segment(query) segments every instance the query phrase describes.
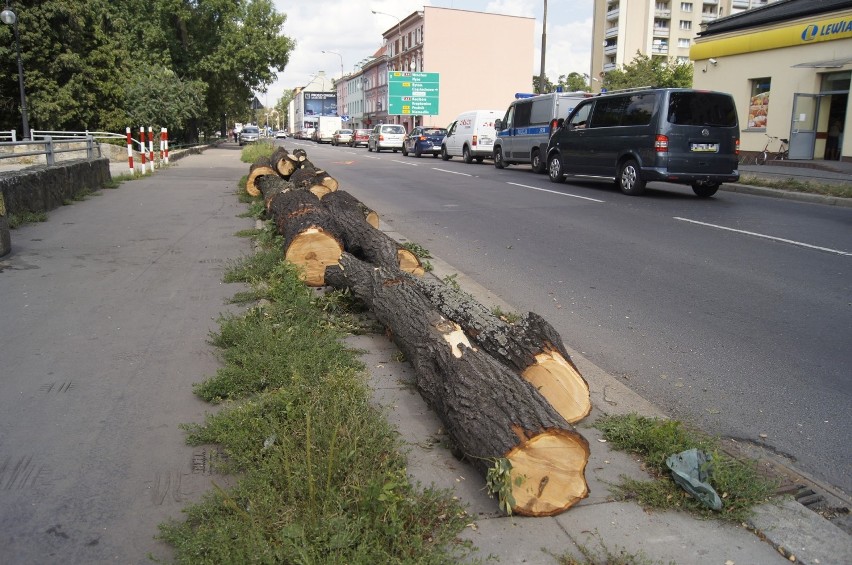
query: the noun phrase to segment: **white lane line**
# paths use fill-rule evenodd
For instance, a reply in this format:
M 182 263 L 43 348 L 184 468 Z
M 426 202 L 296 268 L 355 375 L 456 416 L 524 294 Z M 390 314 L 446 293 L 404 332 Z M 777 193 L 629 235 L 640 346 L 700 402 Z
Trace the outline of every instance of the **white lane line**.
M 392 162 L 393 162 L 410 166 L 415 166 L 415 167 L 419 166 L 415 163 L 412 163 L 399 160 L 392 160 Z
M 507 182 L 507 184 L 544 192 L 581 199 L 587 200 L 600 203 L 605 203 L 605 201 L 588 197 L 580 196 L 566 193 L 549 189 L 545 189 L 538 187 L 527 185 L 510 182 Z
M 677 220 L 704 226 L 722 230 L 729 231 L 742 234 L 771 240 L 807 248 L 836 254 L 846 256 L 852 256 L 852 253 L 813 245 L 791 240 L 743 230 L 707 223 L 680 217 L 673 217 Z
M 364 155 L 364 158 L 373 159 L 381 159 L 380 157 L 369 155 Z
M 470 174 L 453 171 L 437 168 L 433 167 L 432 169 L 438 171 L 453 174 L 464 176 L 472 177 L 473 175 Z

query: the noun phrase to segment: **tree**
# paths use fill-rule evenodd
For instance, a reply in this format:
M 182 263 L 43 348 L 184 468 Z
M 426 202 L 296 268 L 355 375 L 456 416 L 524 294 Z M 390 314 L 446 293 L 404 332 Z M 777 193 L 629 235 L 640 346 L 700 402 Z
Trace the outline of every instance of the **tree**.
M 587 75 L 575 72 L 572 72 L 567 75 L 560 75 L 558 81 L 558 85 L 563 87 L 563 90 L 570 92 L 582 91 L 584 92 L 589 90 L 589 86 L 586 78 Z
M 638 51 L 632 62 L 622 68 L 607 72 L 604 76 L 603 86 L 610 90 L 643 87 L 679 87 L 688 88 L 692 87 L 693 69 L 691 63 L 679 63 L 672 59 L 667 60 L 660 57 L 650 57 Z
M 554 91 L 554 85 L 545 75 L 544 80 L 544 88 L 542 89 L 540 85 L 541 77 L 537 75 L 534 75 L 532 81 L 533 89 L 533 93 L 537 94 L 548 93 Z

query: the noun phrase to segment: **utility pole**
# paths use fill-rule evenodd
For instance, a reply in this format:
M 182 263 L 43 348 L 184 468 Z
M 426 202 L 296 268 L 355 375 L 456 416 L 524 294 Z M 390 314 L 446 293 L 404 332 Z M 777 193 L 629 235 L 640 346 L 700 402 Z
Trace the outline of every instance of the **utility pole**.
M 543 22 L 541 48 L 541 59 L 539 89 L 539 94 L 545 93 L 545 82 L 546 78 L 545 73 L 546 39 L 547 9 L 547 0 L 544 0 Z

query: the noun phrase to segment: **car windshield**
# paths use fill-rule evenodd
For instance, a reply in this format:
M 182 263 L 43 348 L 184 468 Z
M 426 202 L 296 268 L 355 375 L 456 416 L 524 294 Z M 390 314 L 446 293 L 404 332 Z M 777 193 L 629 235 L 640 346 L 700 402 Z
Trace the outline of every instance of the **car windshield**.
M 259 133 L 259 129 L 256 127 L 246 127 L 243 129 L 243 133 Z
M 339 130 L 339 134 L 351 134 L 352 132 L 352 130 L 344 129 L 343 130 Z

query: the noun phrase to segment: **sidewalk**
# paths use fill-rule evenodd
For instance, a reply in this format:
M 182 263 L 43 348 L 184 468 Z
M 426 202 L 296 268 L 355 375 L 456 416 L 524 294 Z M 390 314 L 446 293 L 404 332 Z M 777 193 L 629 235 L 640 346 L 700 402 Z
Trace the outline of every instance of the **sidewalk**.
M 14 234 L 12 255 L 0 259 L 0 301 L 7 305 L 0 326 L 4 357 L 5 417 L 0 399 L 0 461 L 33 461 L 53 470 L 53 477 L 33 473 L 30 484 L 0 469 L 0 547 L 9 539 L 11 555 L 34 557 L 8 561 L 15 563 L 145 562 L 146 552 L 163 553 L 162 545 L 151 540 L 158 523 L 168 517 L 181 519 L 180 508 L 203 492 L 210 480 L 203 450 L 184 445 L 178 423 L 200 421 L 210 407 L 192 397 L 191 384 L 215 368 L 204 339 L 233 289 L 220 283 L 224 264 L 245 251 L 246 243 L 233 234 L 246 226 L 232 190 L 247 170 L 234 144 L 225 144 L 90 200 L 53 211 L 48 223 L 26 226 Z M 594 411 L 578 428 L 590 443 L 591 457 L 585 472 L 591 495 L 559 516 L 548 518 L 504 517 L 485 492 L 485 479 L 442 446 L 441 423 L 416 392 L 411 367 L 396 360 L 396 348 L 384 335 L 350 336 L 349 344 L 363 351 L 376 402 L 383 406 L 407 447 L 411 480 L 453 490 L 473 517 L 463 536 L 478 548 L 477 557 L 488 563 L 557 564 L 557 557 L 568 553 L 583 562 L 578 545 L 593 551 L 644 557 L 642 562 L 687 565 L 733 565 L 797 563 L 816 565 L 852 563 L 852 536 L 795 501 L 761 507 L 750 528 L 694 519 L 682 512 L 646 512 L 634 502 L 612 502 L 607 487 L 622 477 L 647 478 L 638 461 L 600 441 L 602 435 L 588 424 L 604 414 L 638 413 L 647 416 L 663 416 L 659 410 L 573 350 L 568 349 L 590 385 Z M 517 310 L 439 259 L 430 259 L 438 279 L 450 274 L 481 303 Z M 73 395 L 46 397 L 44 379 L 66 382 Z M 114 177 L 127 171 L 126 162 L 110 166 Z M 45 420 L 62 429 L 41 435 Z

